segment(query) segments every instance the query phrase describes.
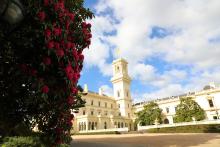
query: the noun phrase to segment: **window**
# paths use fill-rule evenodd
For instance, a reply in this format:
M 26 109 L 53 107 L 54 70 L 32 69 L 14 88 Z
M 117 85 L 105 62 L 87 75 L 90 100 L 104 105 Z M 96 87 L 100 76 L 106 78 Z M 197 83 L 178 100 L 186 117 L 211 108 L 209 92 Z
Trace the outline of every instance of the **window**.
M 209 104 L 210 107 L 214 107 L 214 105 L 212 99 L 210 99 L 208 100 Z
M 118 65 L 116 70 L 118 71 L 116 72 L 119 72 L 120 68 Z
M 104 129 L 107 129 L 107 122 L 104 122 Z
M 91 105 L 93 105 L 93 100 L 91 100 Z
M 129 105 L 128 103 L 128 107 L 129 109 Z
M 118 115 L 121 116 L 121 112 L 120 111 Z
M 120 108 L 120 104 L 118 104 L 118 108 Z
M 120 96 L 120 91 L 117 91 L 117 94 L 119 98 Z
M 98 104 L 99 108 L 101 106 L 101 102 L 99 100 Z
M 113 108 L 113 104 L 111 104 L 111 108 Z
M 105 108 L 107 108 L 107 102 L 105 102 Z
M 125 127 L 128 127 L 127 123 L 125 123 Z
M 105 113 L 106 117 L 108 114 L 108 112 L 106 110 Z
M 125 127 L 124 126 L 122 121 L 121 124 L 121 128 Z
M 97 128 L 97 122 L 95 122 L 95 131 Z
M 120 128 L 120 122 L 118 122 L 118 128 Z
M 94 130 L 94 122 L 92 122 L 92 124 L 91 129 Z
M 213 116 L 213 119 L 216 120 L 217 118 L 217 116 Z
M 128 113 L 128 117 L 130 118 L 130 113 Z
M 167 106 L 166 111 L 168 114 L 169 112 L 169 108 Z
M 101 111 L 98 111 L 98 115 L 101 115 Z
M 84 116 L 86 112 L 84 111 L 86 110 L 83 110 L 83 114 Z
M 86 122 L 84 122 L 83 129 L 84 130 L 86 130 Z
M 94 111 L 91 111 L 91 115 L 94 115 Z
M 89 130 L 91 130 L 91 122 L 89 122 L 88 129 Z
M 129 92 L 127 90 L 127 97 L 129 97 Z

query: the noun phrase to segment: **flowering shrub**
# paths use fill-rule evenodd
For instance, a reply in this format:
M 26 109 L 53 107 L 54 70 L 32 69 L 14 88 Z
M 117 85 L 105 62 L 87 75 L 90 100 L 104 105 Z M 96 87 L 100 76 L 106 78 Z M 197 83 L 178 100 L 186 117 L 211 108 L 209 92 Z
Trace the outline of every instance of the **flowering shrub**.
M 76 109 L 82 106 L 83 102 L 79 93 L 77 84 L 80 77 L 80 73 L 83 67 L 83 59 L 84 61 L 83 50 L 88 48 L 91 42 L 91 24 L 85 22 L 86 19 L 93 17 L 93 14 L 88 10 L 83 7 L 83 0 L 23 0 L 23 3 L 30 9 L 29 14 L 23 22 L 27 22 L 21 25 L 25 26 L 18 30 L 12 35 L 10 39 L 18 41 L 12 43 L 9 41 L 10 46 L 14 47 L 13 54 L 15 60 L 11 61 L 8 61 L 22 80 L 19 82 L 18 86 L 23 85 L 25 92 L 22 93 L 23 99 L 21 99 L 22 103 L 22 107 L 21 111 L 23 120 L 30 122 L 33 125 L 37 124 L 40 131 L 44 133 L 51 145 L 56 145 L 70 142 L 70 131 L 74 117 L 70 110 Z M 6 50 L 9 46 L 3 46 Z M 10 86 L 14 88 L 16 85 L 10 85 Z M 1 96 L 8 96 L 11 94 L 5 95 Z

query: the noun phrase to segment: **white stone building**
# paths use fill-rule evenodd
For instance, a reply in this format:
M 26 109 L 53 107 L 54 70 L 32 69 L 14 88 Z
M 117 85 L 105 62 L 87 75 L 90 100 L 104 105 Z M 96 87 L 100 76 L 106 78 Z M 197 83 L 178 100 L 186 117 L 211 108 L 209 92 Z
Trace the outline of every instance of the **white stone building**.
M 113 76 L 111 79 L 113 86 L 114 97 L 107 96 L 103 94 L 102 89 L 99 89 L 99 93 L 89 92 L 86 84 L 84 88 L 84 92 L 88 94 L 82 98 L 86 101 L 85 107 L 79 109 L 79 113 L 75 113 L 75 119 L 73 125 L 74 131 L 82 133 L 89 132 L 115 131 L 127 131 L 135 129 L 134 122 L 136 117 L 134 112 L 142 111 L 143 107 L 148 102 L 144 102 L 133 104 L 130 92 L 130 85 L 131 79 L 128 74 L 127 65 L 127 61 L 121 58 L 113 61 Z M 192 97 L 206 112 L 206 119 L 209 120 L 219 119 L 220 111 L 220 87 L 216 87 L 214 83 L 210 83 L 209 85 L 205 86 L 203 90 L 196 92 L 191 92 L 178 96 L 174 96 L 166 98 L 154 100 L 159 106 L 163 111 L 161 112 L 164 114 L 163 123 L 166 124 L 173 124 L 173 119 L 175 112 L 176 107 L 180 102 L 179 98 L 188 96 Z

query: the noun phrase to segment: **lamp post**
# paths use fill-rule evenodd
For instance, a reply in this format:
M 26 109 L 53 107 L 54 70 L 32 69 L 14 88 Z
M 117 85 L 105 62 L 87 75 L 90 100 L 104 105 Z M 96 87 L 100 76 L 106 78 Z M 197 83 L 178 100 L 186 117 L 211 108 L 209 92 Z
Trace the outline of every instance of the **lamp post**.
M 15 25 L 22 21 L 22 20 L 24 17 L 24 8 L 21 2 L 19 1 L 21 0 L 0 0 L 0 20 L 4 20 L 2 21 L 6 22 L 11 25 Z

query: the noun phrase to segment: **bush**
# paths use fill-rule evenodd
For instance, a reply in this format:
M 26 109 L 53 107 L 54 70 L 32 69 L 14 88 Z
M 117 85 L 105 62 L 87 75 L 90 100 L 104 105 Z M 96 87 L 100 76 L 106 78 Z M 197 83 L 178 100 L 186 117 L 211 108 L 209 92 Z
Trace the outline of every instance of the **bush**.
M 40 140 L 40 138 L 38 137 L 20 137 L 16 136 L 14 137 L 7 137 L 3 139 L 3 142 L 2 147 L 19 147 L 17 146 L 22 147 L 45 147 L 47 146 L 44 146 Z
M 220 133 L 220 124 L 213 124 L 211 125 L 193 125 L 185 126 L 171 127 L 163 128 L 159 128 L 149 129 L 145 131 L 148 133 Z
M 2 142 L 2 144 L 0 144 L 1 147 L 48 147 L 48 145 L 44 142 L 43 142 L 39 136 L 30 136 L 26 137 L 16 136 L 14 137 L 5 137 Z M 69 147 L 69 145 L 65 144 L 60 144 L 59 147 Z

